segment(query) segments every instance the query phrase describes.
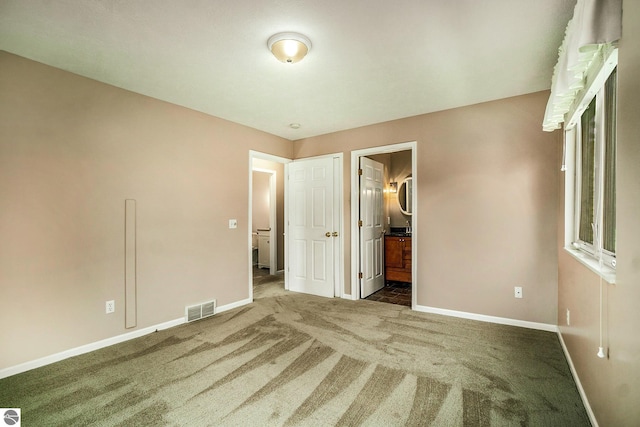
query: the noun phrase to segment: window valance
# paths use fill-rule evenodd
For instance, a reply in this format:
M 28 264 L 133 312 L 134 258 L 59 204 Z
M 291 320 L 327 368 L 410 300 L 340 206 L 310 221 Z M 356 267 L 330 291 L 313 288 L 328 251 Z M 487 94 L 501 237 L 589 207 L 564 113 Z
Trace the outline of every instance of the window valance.
M 576 97 L 584 88 L 586 75 L 595 58 L 603 51 L 605 46 L 619 40 L 621 36 L 622 0 L 578 0 L 574 10 L 574 14 L 567 26 L 564 39 L 559 49 L 558 60 L 553 73 L 550 97 L 548 101 L 543 122 L 543 131 L 552 131 L 560 128 L 565 120 L 565 116 L 575 102 Z

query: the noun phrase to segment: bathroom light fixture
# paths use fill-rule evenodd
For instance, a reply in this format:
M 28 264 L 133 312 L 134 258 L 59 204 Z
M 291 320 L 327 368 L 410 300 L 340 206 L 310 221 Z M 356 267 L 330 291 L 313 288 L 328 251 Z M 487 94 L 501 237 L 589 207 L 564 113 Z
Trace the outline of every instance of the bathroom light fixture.
M 398 187 L 398 183 L 396 182 L 390 182 L 389 185 L 389 192 L 392 193 L 397 193 Z
M 292 123 L 288 126 L 291 128 L 294 129 L 298 129 L 302 126 L 298 123 Z
M 292 32 L 284 32 L 276 34 L 269 38 L 268 43 L 268 48 L 279 61 L 287 63 L 296 63 L 304 58 L 311 48 L 311 41 L 305 36 L 301 34 Z

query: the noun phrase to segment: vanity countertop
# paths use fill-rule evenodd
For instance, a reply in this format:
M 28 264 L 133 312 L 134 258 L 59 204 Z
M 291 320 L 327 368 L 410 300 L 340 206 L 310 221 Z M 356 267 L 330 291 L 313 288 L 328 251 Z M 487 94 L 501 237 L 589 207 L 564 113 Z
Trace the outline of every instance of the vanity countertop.
M 411 237 L 412 233 L 411 232 L 407 232 L 405 227 L 391 227 L 391 230 L 386 234 L 387 236 L 400 237 Z

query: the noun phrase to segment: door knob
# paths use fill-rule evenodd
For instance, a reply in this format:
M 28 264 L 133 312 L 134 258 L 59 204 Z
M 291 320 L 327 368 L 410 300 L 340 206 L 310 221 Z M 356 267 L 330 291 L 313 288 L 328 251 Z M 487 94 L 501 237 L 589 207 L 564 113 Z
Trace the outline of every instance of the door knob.
M 338 232 L 333 232 L 332 235 L 333 237 L 337 237 L 338 236 Z
M 331 237 L 331 233 L 330 232 L 326 232 L 325 235 L 327 237 Z

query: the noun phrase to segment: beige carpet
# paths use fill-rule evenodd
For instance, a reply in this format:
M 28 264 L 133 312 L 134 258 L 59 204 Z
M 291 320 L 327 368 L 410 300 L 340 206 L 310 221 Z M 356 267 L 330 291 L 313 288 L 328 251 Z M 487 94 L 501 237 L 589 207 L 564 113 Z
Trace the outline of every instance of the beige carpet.
M 232 426 L 359 426 L 429 425 L 439 426 L 590 426 L 556 334 L 414 312 L 405 307 L 376 302 L 329 299 L 285 292 L 280 281 L 272 276 L 256 281 L 253 304 L 203 320 L 167 330 L 21 374 L 0 381 L 0 407 L 22 407 L 23 426 L 75 425 Z

